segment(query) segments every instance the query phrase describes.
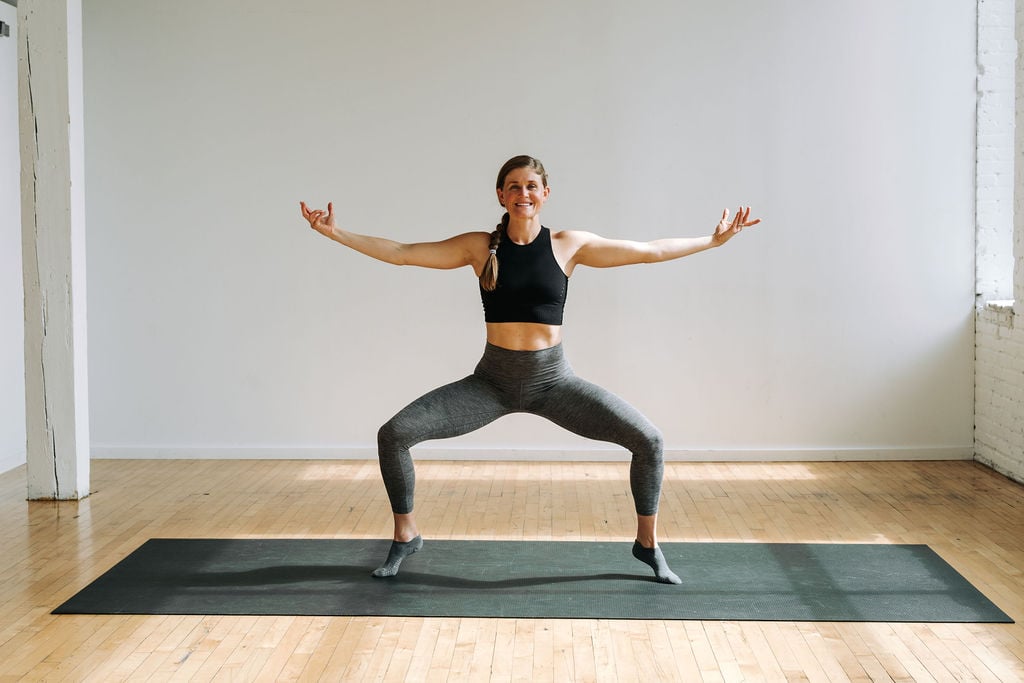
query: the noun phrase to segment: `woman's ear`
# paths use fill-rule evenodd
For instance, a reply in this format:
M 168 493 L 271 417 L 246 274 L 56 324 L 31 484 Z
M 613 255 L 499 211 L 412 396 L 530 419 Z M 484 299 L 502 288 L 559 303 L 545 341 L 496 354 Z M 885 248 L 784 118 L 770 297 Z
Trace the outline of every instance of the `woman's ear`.
M 499 188 L 495 190 L 497 191 L 496 192 L 499 203 L 502 207 L 505 207 L 505 203 L 503 199 L 503 190 Z

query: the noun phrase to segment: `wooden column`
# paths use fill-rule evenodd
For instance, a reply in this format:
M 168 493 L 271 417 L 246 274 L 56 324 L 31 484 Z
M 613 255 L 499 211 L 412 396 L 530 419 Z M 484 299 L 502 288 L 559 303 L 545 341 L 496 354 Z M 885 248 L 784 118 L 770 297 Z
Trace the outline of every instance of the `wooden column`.
M 81 0 L 22 0 L 18 4 L 19 117 L 20 136 L 25 332 L 27 466 L 29 499 L 76 500 L 89 494 L 89 445 L 86 322 L 83 90 Z

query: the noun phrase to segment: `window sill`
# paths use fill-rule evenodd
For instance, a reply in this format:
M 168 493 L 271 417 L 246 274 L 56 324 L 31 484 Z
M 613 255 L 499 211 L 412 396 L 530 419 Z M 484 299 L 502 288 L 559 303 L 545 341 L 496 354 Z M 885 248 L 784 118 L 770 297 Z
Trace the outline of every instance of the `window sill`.
M 985 309 L 996 312 L 1008 313 L 1012 314 L 1013 312 L 1015 300 L 1010 299 L 1008 300 L 993 300 L 985 302 Z
M 1012 331 L 1015 326 L 1014 300 L 992 300 L 986 302 L 984 307 L 980 312 L 983 319 L 989 324 L 994 324 L 998 330 Z

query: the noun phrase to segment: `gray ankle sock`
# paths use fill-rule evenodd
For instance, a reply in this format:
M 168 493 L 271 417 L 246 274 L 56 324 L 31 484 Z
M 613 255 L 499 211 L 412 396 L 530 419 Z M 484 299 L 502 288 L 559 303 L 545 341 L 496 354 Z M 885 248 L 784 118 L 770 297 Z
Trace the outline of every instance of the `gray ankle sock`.
M 682 583 L 681 579 L 670 569 L 665 559 L 660 547 L 648 548 L 643 547 L 639 541 L 635 541 L 632 551 L 634 557 L 650 566 L 654 571 L 658 581 L 663 583 L 678 584 Z
M 423 545 L 422 537 L 418 535 L 413 539 L 407 542 L 403 542 L 393 541 L 389 551 L 388 556 L 384 564 L 372 572 L 373 576 L 379 578 L 390 577 L 397 574 L 400 565 L 405 558 L 421 549 Z

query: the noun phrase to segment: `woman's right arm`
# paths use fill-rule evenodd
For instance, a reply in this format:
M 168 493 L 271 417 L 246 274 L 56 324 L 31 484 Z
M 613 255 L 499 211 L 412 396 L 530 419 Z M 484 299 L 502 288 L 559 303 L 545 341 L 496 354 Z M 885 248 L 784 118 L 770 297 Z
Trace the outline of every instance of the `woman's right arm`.
M 470 265 L 479 273 L 488 254 L 489 234 L 484 232 L 465 233 L 442 241 L 406 244 L 383 238 L 358 234 L 338 228 L 335 222 L 332 203 L 328 203 L 327 211 L 310 209 L 304 202 L 299 202 L 303 217 L 309 222 L 311 228 L 337 242 L 375 259 L 395 265 L 410 265 L 441 269 L 449 269 Z

